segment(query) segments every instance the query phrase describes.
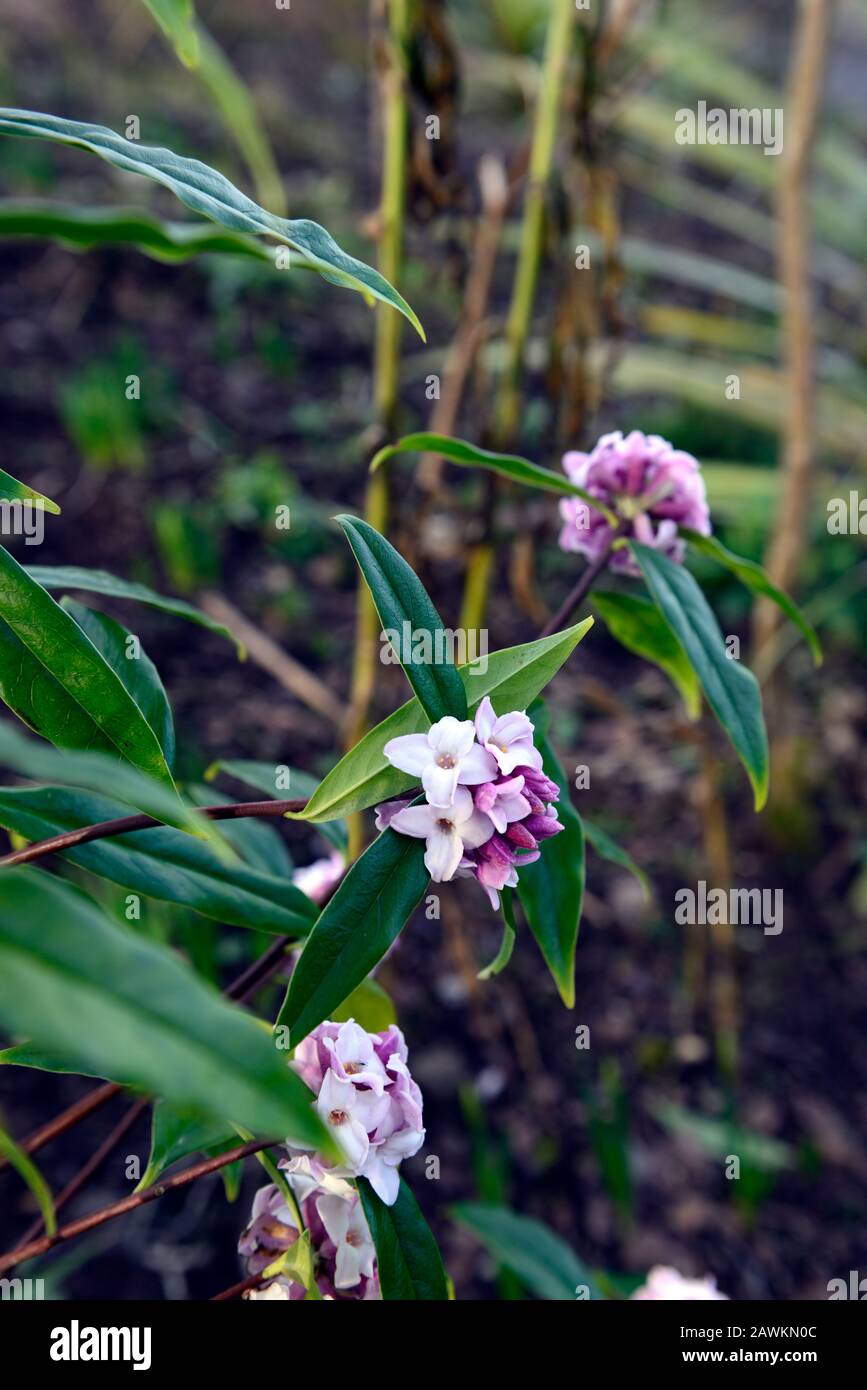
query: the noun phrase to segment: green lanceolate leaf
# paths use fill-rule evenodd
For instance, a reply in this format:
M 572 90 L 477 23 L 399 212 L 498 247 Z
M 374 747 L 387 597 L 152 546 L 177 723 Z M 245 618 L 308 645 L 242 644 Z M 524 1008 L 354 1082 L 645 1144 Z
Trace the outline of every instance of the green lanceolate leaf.
M 27 738 L 9 724 L 0 723 L 0 764 L 27 778 L 39 781 L 58 782 L 101 793 L 107 787 L 111 788 L 113 798 L 132 808 L 205 839 L 222 844 L 216 825 L 184 805 L 174 789 L 141 773 L 111 756 L 97 752 L 64 750 Z
M 304 811 L 289 817 L 317 823 L 332 820 L 400 795 L 414 785 L 416 779 L 390 766 L 383 753 L 384 746 L 391 738 L 427 730 L 428 722 L 418 700 L 411 700 L 370 731 L 332 770 L 315 791 Z M 484 697 L 489 695 L 496 712 L 525 709 L 545 688 L 593 624 L 590 618 L 570 628 L 533 642 L 506 649 L 457 669 L 466 693 L 468 711 L 471 716 Z
M 537 730 L 536 745 L 542 753 L 544 772 L 560 786 L 560 799 L 556 804 L 557 816 L 564 827 L 563 831 L 541 844 L 540 858 L 534 863 L 518 869 L 518 896 L 529 926 L 540 948 L 565 1005 L 573 1008 L 575 999 L 574 978 L 576 944 L 582 907 L 585 873 L 584 836 L 580 819 L 571 802 L 568 780 L 547 739 L 539 736 Z
M 144 585 L 123 580 L 107 572 L 75 567 L 54 567 L 32 566 L 26 570 L 30 577 L 45 589 L 95 593 L 107 597 L 141 602 L 170 614 L 190 621 L 234 642 L 241 656 L 244 650 L 227 627 L 184 601 L 158 594 Z
M 424 864 L 425 843 L 386 829 L 356 861 L 320 915 L 295 968 L 277 1024 L 290 1029 L 290 1046 L 295 1046 L 334 1011 L 359 986 L 395 940 L 425 891 L 429 877 Z
M 173 46 L 181 62 L 189 68 L 194 68 L 197 64 L 199 56 L 199 47 L 194 8 L 192 0 L 143 0 L 143 2 Z
M 29 1189 L 38 1204 L 47 1233 L 50 1237 L 56 1230 L 56 1219 L 54 1203 L 49 1187 L 39 1170 L 26 1153 L 21 1149 L 4 1129 L 0 1126 L 0 1153 L 17 1172 Z
M 27 724 L 59 746 L 113 750 L 120 758 L 148 775 L 172 785 L 171 773 L 157 737 L 128 690 L 79 626 L 5 550 L 0 548 L 0 694 L 6 704 Z
M 19 502 L 33 504 L 52 514 L 59 515 L 61 509 L 57 504 L 0 469 L 0 500 L 12 502 Z
M 192 1154 L 201 1152 L 208 1156 L 237 1147 L 238 1136 L 229 1123 L 204 1114 L 193 1107 L 178 1105 L 159 1099 L 153 1106 L 150 1153 L 146 1169 L 135 1190 L 140 1191 L 152 1186 L 169 1167 Z
M 584 817 L 581 822 L 586 840 L 600 857 L 618 865 L 633 875 L 639 882 L 643 890 L 645 899 L 649 901 L 652 895 L 650 883 L 646 873 L 624 849 L 604 830 Z
M 16 870 L 0 876 L 0 1021 L 5 1029 L 24 1035 L 86 1072 L 108 1073 L 113 1080 L 245 1126 L 262 1138 L 292 1136 L 304 1146 L 334 1148 L 312 1107 L 310 1093 L 252 1016 L 222 999 L 172 952 L 115 925 L 86 897 L 42 871 Z
M 687 570 L 656 550 L 633 541 L 628 544 L 640 567 L 653 599 L 690 661 L 712 709 L 731 741 L 747 772 L 754 791 L 755 808 L 760 811 L 767 798 L 769 778 L 768 747 L 759 686 L 751 672 L 737 661 L 729 658 L 717 621 L 696 581 Z
M 330 1017 L 333 1022 L 343 1022 L 353 1019 L 364 1029 L 369 1032 L 383 1032 L 397 1022 L 397 1014 L 392 1000 L 384 988 L 375 979 L 365 979 L 336 1009 L 332 1010 Z
M 266 211 L 232 185 L 220 172 L 197 160 L 183 158 L 166 149 L 146 146 L 126 139 L 104 127 L 25 110 L 0 108 L 0 134 L 37 138 L 85 148 L 125 172 L 144 176 L 168 188 L 185 206 L 231 230 L 265 236 L 289 246 L 330 282 L 359 291 L 368 301 L 378 299 L 401 312 L 424 338 L 420 323 L 409 305 L 377 271 L 343 252 L 326 230 L 310 220 L 287 220 Z
M 490 471 L 516 482 L 566 496 L 573 496 L 581 499 L 614 522 L 613 513 L 589 493 L 571 482 L 565 475 L 561 475 L 519 456 L 501 454 L 482 449 L 465 441 L 431 433 L 415 433 L 381 449 L 369 465 L 373 472 L 394 455 L 411 452 L 423 452 L 437 454 L 460 466 L 475 467 Z
M 516 940 L 516 930 L 514 914 L 513 890 L 509 888 L 504 888 L 501 893 L 501 901 L 503 920 L 503 934 L 500 947 L 496 955 L 489 965 L 479 971 L 477 978 L 481 980 L 487 980 L 502 972 L 510 962 L 513 953 Z
M 65 598 L 60 605 L 72 616 L 125 686 L 156 735 L 169 767 L 174 762 L 175 742 L 173 718 L 167 695 L 156 667 L 143 650 L 138 639 L 112 618 Z
M 243 233 L 234 233 L 211 223 L 173 222 L 162 220 L 143 210 L 118 208 L 89 208 L 40 200 L 0 199 L 0 236 L 11 238 L 39 238 L 54 241 L 67 249 L 87 251 L 109 247 L 133 248 L 165 264 L 181 263 L 201 254 L 224 254 L 239 255 L 272 265 L 273 257 L 266 245 Z M 49 505 L 46 499 L 46 510 L 58 510 L 53 503 Z M 0 495 L 11 495 L 0 489 Z
M 64 851 L 62 856 L 80 867 L 140 894 L 189 907 L 212 919 L 245 928 L 294 937 L 307 936 L 319 912 L 313 903 L 286 877 L 280 877 L 219 856 L 208 843 L 170 827 L 162 826 L 102 839 Z M 33 842 L 85 826 L 118 818 L 126 812 L 121 803 L 74 788 L 48 786 L 29 789 L 0 788 L 0 824 Z
M 801 632 L 807 642 L 817 666 L 822 662 L 822 648 L 815 630 L 792 599 L 773 584 L 763 568 L 755 562 L 735 554 L 722 545 L 715 537 L 702 535 L 687 528 L 681 528 L 680 532 L 693 548 L 728 569 L 751 591 L 767 598 L 777 605 Z
M 28 1041 L 0 1050 L 0 1065 L 15 1065 L 52 1073 L 96 1076 L 106 1080 L 110 1079 L 102 1073 L 91 1071 L 85 1072 L 49 1051 L 35 1047 Z
M 215 763 L 207 770 L 206 777 L 209 781 L 221 772 L 275 799 L 313 796 L 319 784 L 317 779 L 302 771 L 282 765 L 245 760 L 231 760 Z M 341 853 L 345 853 L 347 845 L 347 830 L 344 820 L 319 823 L 318 830 L 325 840 Z M 278 785 L 278 771 L 280 775 L 280 785 Z
M 359 1194 L 376 1251 L 381 1291 L 384 1300 L 417 1301 L 449 1301 L 448 1282 L 440 1253 L 433 1235 L 405 1181 L 401 1180 L 397 1199 L 392 1206 L 387 1206 L 377 1195 L 365 1178 L 358 1180 Z
M 701 709 L 701 691 L 697 677 L 679 642 L 654 604 L 649 600 L 632 594 L 593 591 L 591 600 L 614 638 L 631 652 L 659 666 L 669 677 L 682 696 L 690 718 L 697 719 Z
M 461 720 L 466 718 L 467 706 L 464 688 L 448 650 L 450 638 L 446 633 L 441 619 L 422 584 L 406 561 L 374 528 L 357 518 L 338 516 L 337 520 L 344 532 L 370 592 L 384 631 L 389 637 L 415 695 L 431 723 L 449 715 Z
M 453 1217 L 476 1235 L 498 1263 L 512 1270 L 528 1289 L 543 1299 L 551 1301 L 574 1301 L 586 1290 L 583 1296 L 598 1300 L 601 1296 L 587 1269 L 561 1237 L 542 1223 L 500 1206 L 477 1203 L 462 1203 L 452 1209 Z

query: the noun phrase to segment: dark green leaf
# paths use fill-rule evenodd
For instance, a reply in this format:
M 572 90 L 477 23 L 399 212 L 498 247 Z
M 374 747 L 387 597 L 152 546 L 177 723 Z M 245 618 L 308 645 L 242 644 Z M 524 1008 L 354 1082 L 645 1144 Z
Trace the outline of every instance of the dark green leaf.
M 751 672 L 736 660 L 729 658 L 717 621 L 696 581 L 688 571 L 657 550 L 631 541 L 630 548 L 640 567 L 654 601 L 691 662 L 713 711 L 728 735 L 747 772 L 753 787 L 756 810 L 760 810 L 766 801 L 769 781 L 768 747 L 759 686 Z
M 539 736 L 537 730 L 536 745 L 542 753 L 545 774 L 558 784 L 561 794 L 556 806 L 557 816 L 564 827 L 563 831 L 541 844 L 541 856 L 536 862 L 518 869 L 518 896 L 529 926 L 540 948 L 565 1005 L 572 1009 L 575 1001 L 574 971 L 576 946 L 582 907 L 585 876 L 584 838 L 581 821 L 571 802 L 569 782 L 547 739 Z
M 698 718 L 701 708 L 701 692 L 697 677 L 679 642 L 654 604 L 649 600 L 632 594 L 593 591 L 591 600 L 614 638 L 631 652 L 658 665 L 669 677 L 682 696 L 691 719 Z
M 239 1140 L 237 1133 L 224 1121 L 213 1118 L 192 1107 L 181 1106 L 160 1099 L 154 1104 L 152 1116 L 151 1145 L 147 1167 L 135 1191 L 140 1191 L 152 1186 L 171 1165 L 192 1154 L 200 1152 L 208 1156 L 237 1147 Z
M 807 641 L 817 667 L 822 661 L 822 648 L 815 630 L 792 599 L 773 584 L 763 568 L 755 562 L 737 555 L 726 548 L 713 536 L 708 537 L 687 528 L 680 528 L 680 532 L 693 548 L 730 570 L 752 592 L 766 597 L 776 604 L 799 629 Z
M 280 877 L 219 856 L 208 843 L 170 827 L 162 826 L 102 839 L 62 852 L 65 859 L 134 892 L 187 906 L 214 920 L 275 934 L 302 937 L 310 931 L 319 911 L 288 877 Z M 76 828 L 118 818 L 124 814 L 125 806 L 101 796 L 76 789 L 49 786 L 30 789 L 0 788 L 0 824 L 33 842 Z
M 408 304 L 377 271 L 344 253 L 324 228 L 308 220 L 289 221 L 266 211 L 232 185 L 222 174 L 200 161 L 182 158 L 167 149 L 150 147 L 126 139 L 107 128 L 27 110 L 0 108 L 0 134 L 39 138 L 85 148 L 125 172 L 144 176 L 168 188 L 186 207 L 232 230 L 270 237 L 289 246 L 330 282 L 359 291 L 367 300 L 378 299 L 401 312 L 424 338 L 420 323 Z
M 295 1046 L 334 1011 L 358 987 L 392 944 L 424 893 L 429 877 L 424 864 L 425 843 L 386 829 L 357 860 L 323 910 L 302 951 L 277 1022 L 290 1028 L 290 1045 Z
M 88 898 L 42 871 L 14 870 L 0 875 L 0 1016 L 4 1027 L 63 1057 L 83 1073 L 108 1071 L 117 1081 L 245 1126 L 258 1136 L 291 1137 L 303 1146 L 332 1148 L 331 1140 L 312 1109 L 310 1092 L 286 1064 L 286 1060 L 252 1017 L 224 1000 L 172 952 L 113 924 Z
M 144 585 L 123 580 L 107 572 L 74 567 L 54 567 L 30 566 L 26 572 L 39 584 L 49 590 L 68 590 L 97 593 L 104 596 L 141 602 L 175 616 L 189 620 L 235 643 L 239 654 L 243 656 L 244 650 L 226 626 L 182 600 L 164 596 L 154 592 Z
M 397 1199 L 392 1206 L 387 1206 L 375 1193 L 367 1180 L 363 1178 L 358 1181 L 359 1193 L 376 1251 L 380 1284 L 383 1300 L 417 1301 L 449 1301 L 449 1292 L 447 1278 L 440 1253 L 433 1235 L 405 1181 L 401 1180 Z
M 69 249 L 86 251 L 106 247 L 131 247 L 163 263 L 180 263 L 204 253 L 240 255 L 273 265 L 273 257 L 266 245 L 243 233 L 235 233 L 211 223 L 175 222 L 164 221 L 143 210 L 118 208 L 90 208 L 38 200 L 0 199 L 0 235 L 13 239 L 37 237 L 52 240 Z M 59 511 L 54 504 L 46 503 L 46 510 Z
M 441 455 L 457 465 L 482 468 L 519 483 L 564 495 L 580 498 L 613 522 L 617 521 L 609 509 L 591 494 L 573 483 L 566 475 L 553 472 L 522 457 L 497 453 L 482 449 L 465 441 L 430 433 L 416 433 L 380 450 L 371 463 L 371 471 L 375 471 L 392 456 L 408 452 L 423 452 Z
M 385 633 L 395 635 L 393 646 L 415 695 L 431 723 L 450 715 L 462 721 L 468 715 L 464 688 L 448 650 L 449 641 L 441 619 L 420 581 L 402 556 L 371 526 L 356 518 L 338 515 L 337 520 L 345 534 L 370 592 Z M 421 660 L 414 658 L 418 641 L 422 647 Z
M 125 686 L 157 737 L 169 767 L 174 762 L 175 740 L 173 719 L 167 695 L 157 669 L 142 648 L 139 640 L 114 619 L 64 597 L 60 605 L 72 616 Z

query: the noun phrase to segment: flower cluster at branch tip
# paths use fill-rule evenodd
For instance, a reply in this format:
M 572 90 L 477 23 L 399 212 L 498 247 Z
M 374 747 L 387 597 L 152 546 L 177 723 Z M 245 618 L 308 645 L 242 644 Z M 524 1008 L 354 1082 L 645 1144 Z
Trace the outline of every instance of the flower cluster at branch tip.
M 705 485 L 697 459 L 660 437 L 632 430 L 626 437 L 619 431 L 602 436 L 591 453 L 572 451 L 563 457 L 563 467 L 570 479 L 627 523 L 627 536 L 661 551 L 679 564 L 683 559 L 686 544 L 677 532 L 680 525 L 709 536 L 711 528 Z M 564 523 L 558 540 L 562 550 L 583 552 L 591 561 L 600 557 L 611 538 L 612 527 L 604 515 L 579 498 L 567 498 L 560 501 L 560 512 Z M 615 547 L 609 561 L 611 569 L 638 577 L 640 572 L 627 547 Z
M 675 1268 L 664 1266 L 656 1266 L 649 1271 L 645 1283 L 631 1295 L 631 1300 L 646 1301 L 728 1301 L 728 1297 L 717 1289 L 715 1280 L 711 1275 L 701 1279 L 685 1279 Z
M 425 864 L 434 882 L 450 881 L 456 874 L 475 877 L 497 910 L 502 888 L 517 886 L 519 868 L 538 859 L 540 842 L 563 829 L 553 805 L 559 797 L 559 788 L 542 770 L 542 756 L 534 744 L 534 725 L 523 710 L 497 716 L 488 696 L 479 705 L 474 722 L 446 716 L 424 733 L 392 738 L 384 747 L 385 756 L 396 768 L 420 778 L 428 804 L 412 806 L 404 800 L 386 803 L 377 808 L 377 827 L 426 840 Z
M 287 1172 L 310 1171 L 315 1178 L 365 1176 L 381 1200 L 391 1206 L 397 1198 L 399 1186 L 398 1168 L 402 1160 L 416 1153 L 424 1140 L 421 1093 L 407 1066 L 408 1050 L 401 1030 L 395 1025 L 379 1033 L 368 1033 L 352 1020 L 344 1023 L 324 1022 L 297 1047 L 292 1066 L 316 1095 L 315 1107 L 324 1124 L 329 1127 L 345 1160 L 336 1167 L 326 1167 L 318 1157 L 305 1155 L 281 1161 Z
M 299 1170 L 287 1178 L 309 1240 L 315 1281 L 321 1297 L 328 1300 L 367 1300 L 380 1298 L 374 1247 L 358 1194 L 347 1181 L 330 1177 L 320 1181 L 308 1171 Z M 259 1189 L 254 1199 L 250 1222 L 239 1240 L 238 1249 L 251 1276 L 261 1274 L 296 1245 L 300 1236 L 294 1213 L 279 1185 L 271 1184 Z M 263 1287 L 247 1292 L 249 1300 L 300 1301 L 307 1297 L 307 1289 L 290 1262 L 290 1272 L 280 1273 Z

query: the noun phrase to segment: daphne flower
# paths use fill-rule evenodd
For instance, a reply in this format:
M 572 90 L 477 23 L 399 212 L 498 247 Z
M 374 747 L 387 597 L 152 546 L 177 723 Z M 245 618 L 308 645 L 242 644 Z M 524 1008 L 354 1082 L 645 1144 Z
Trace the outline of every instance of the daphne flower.
M 249 1290 L 243 1295 L 246 1301 L 299 1301 L 305 1299 L 306 1291 L 302 1285 L 279 1278 L 262 1288 Z
M 394 766 L 420 779 L 430 805 L 447 809 L 454 804 L 457 786 L 476 785 L 489 781 L 496 772 L 496 764 L 493 758 L 475 743 L 475 730 L 471 720 L 460 721 L 452 716 L 446 716 L 431 726 L 427 733 L 402 736 L 388 741 L 383 750 L 386 757 Z
M 447 881 L 454 877 L 466 849 L 474 849 L 484 844 L 495 831 L 491 818 L 475 809 L 471 793 L 464 787 L 455 787 L 453 804 L 449 807 L 434 805 L 412 806 L 399 813 L 391 822 L 392 828 L 402 834 L 426 840 L 427 845 L 424 862 L 434 882 Z
M 656 1266 L 650 1270 L 645 1283 L 631 1295 L 631 1299 L 643 1301 L 728 1301 L 728 1296 L 720 1292 L 716 1287 L 716 1280 L 711 1276 L 693 1280 L 684 1278 L 675 1268 L 663 1266 Z
M 659 549 L 680 564 L 686 546 L 677 533 L 680 525 L 709 536 L 711 529 L 705 486 L 697 460 L 690 454 L 676 449 L 662 437 L 633 431 L 625 437 L 620 431 L 604 435 L 589 454 L 572 450 L 563 457 L 563 466 L 570 479 L 615 513 L 619 521 L 627 523 L 627 534 L 646 545 Z M 613 528 L 603 514 L 583 501 L 568 497 L 559 504 L 564 523 L 558 543 L 565 551 L 579 551 L 592 560 L 598 558 L 610 543 Z M 637 576 L 641 573 L 626 546 L 613 551 L 609 562 L 612 569 Z
M 316 1201 L 316 1208 L 328 1236 L 336 1248 L 336 1267 L 334 1283 L 337 1290 L 356 1287 L 363 1276 L 369 1278 L 373 1277 L 376 1254 L 361 1204 L 357 1194 L 353 1192 L 349 1198 L 331 1195 L 320 1196 Z
M 497 831 L 502 833 L 510 823 L 520 821 L 532 811 L 531 803 L 522 793 L 525 780 L 523 776 L 516 776 L 496 783 L 486 783 L 479 787 L 474 796 L 476 809 L 488 815 Z
M 369 1087 L 374 1094 L 381 1097 L 388 1080 L 384 1066 L 375 1053 L 371 1035 L 351 1020 L 341 1026 L 336 1038 L 325 1038 L 324 1043 L 331 1056 L 330 1065 L 335 1074 L 342 1080 L 351 1080 L 355 1086 Z
M 522 764 L 538 770 L 542 769 L 542 758 L 533 741 L 534 725 L 524 711 L 516 711 L 497 717 L 489 698 L 485 697 L 477 709 L 475 720 L 475 729 L 479 741 L 495 760 L 500 773 L 508 777 Z
M 346 868 L 345 857 L 335 849 L 328 858 L 322 858 L 307 866 L 294 870 L 292 874 L 292 882 L 314 902 L 318 904 L 325 901 L 340 881 Z
M 299 1238 L 294 1214 L 281 1190 L 275 1183 L 259 1189 L 254 1199 L 250 1222 L 239 1240 L 238 1251 L 247 1259 L 249 1272 L 255 1275 L 268 1267 L 280 1254 L 288 1250 Z
M 326 1073 L 316 1103 L 316 1109 L 320 1117 L 333 1132 L 336 1140 L 348 1163 L 355 1172 L 360 1171 L 367 1159 L 369 1148 L 368 1133 L 375 1130 L 385 1108 L 382 1100 L 371 1091 L 358 1089 L 349 1079 L 341 1079 L 333 1070 Z

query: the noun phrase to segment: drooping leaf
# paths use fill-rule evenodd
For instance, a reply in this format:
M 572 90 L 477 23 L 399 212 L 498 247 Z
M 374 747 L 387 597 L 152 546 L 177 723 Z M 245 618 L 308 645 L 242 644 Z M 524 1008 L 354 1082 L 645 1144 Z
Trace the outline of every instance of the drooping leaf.
M 32 1160 L 0 1125 L 0 1153 L 18 1173 L 34 1197 L 40 1210 L 47 1234 L 52 1236 L 56 1230 L 56 1219 L 54 1203 L 50 1189 L 43 1176 Z
M 402 313 L 424 338 L 420 322 L 407 303 L 379 272 L 343 252 L 326 230 L 310 220 L 287 220 L 265 210 L 233 186 L 220 172 L 197 160 L 183 158 L 166 149 L 146 146 L 123 138 L 107 128 L 27 110 L 0 108 L 0 134 L 37 138 L 85 148 L 125 172 L 142 175 L 168 188 L 186 207 L 232 230 L 270 237 L 289 246 L 332 283 L 357 290 L 369 301 L 376 298 Z
M 397 635 L 396 652 L 412 689 L 431 724 L 448 715 L 463 721 L 467 714 L 466 693 L 448 650 L 448 639 L 441 619 L 419 579 L 404 559 L 373 527 L 358 518 L 339 515 L 336 519 L 344 532 L 370 592 L 385 633 Z M 418 640 L 422 643 L 422 659 L 416 659 L 415 650 Z
M 65 597 L 60 604 L 74 619 L 126 687 L 157 737 L 169 767 L 174 762 L 175 740 L 173 717 L 166 692 L 156 667 L 141 647 L 140 642 L 116 620 Z
M 11 238 L 39 238 L 51 240 L 69 249 L 86 251 L 107 247 L 131 247 L 162 263 L 181 263 L 201 254 L 226 254 L 239 255 L 272 265 L 273 257 L 266 245 L 248 234 L 232 232 L 215 224 L 165 221 L 144 210 L 124 208 L 90 208 L 42 200 L 0 199 L 0 236 Z M 55 505 L 46 501 L 46 510 L 55 510 Z
M 695 579 L 686 569 L 658 551 L 636 542 L 629 542 L 630 548 L 640 567 L 654 601 L 691 662 L 711 707 L 747 771 L 753 789 L 756 810 L 760 810 L 766 801 L 769 781 L 768 746 L 759 686 L 751 672 L 738 661 L 729 657 L 716 619 Z
M 26 570 L 30 577 L 47 590 L 75 591 L 96 593 L 102 596 L 141 602 L 175 616 L 186 619 L 232 641 L 241 656 L 244 650 L 226 626 L 182 600 L 160 595 L 142 584 L 126 581 L 107 572 L 75 567 L 63 567 L 31 566 Z
M 238 1147 L 238 1136 L 229 1123 L 212 1117 L 188 1106 L 182 1106 L 163 1100 L 159 1100 L 153 1105 L 150 1152 L 146 1169 L 135 1190 L 140 1192 L 153 1185 L 170 1166 L 194 1153 L 202 1153 L 207 1156 Z
M 564 827 L 563 831 L 542 843 L 540 858 L 534 863 L 518 867 L 518 896 L 529 926 L 540 948 L 566 1007 L 573 1008 L 575 1000 L 574 972 L 576 947 L 582 907 L 585 876 L 584 838 L 581 821 L 571 802 L 569 782 L 548 740 L 536 731 L 536 745 L 542 753 L 544 771 L 560 788 L 560 798 L 556 805 L 557 816 Z
M 7 705 L 30 726 L 61 747 L 108 750 L 146 774 L 172 786 L 171 772 L 156 736 L 128 690 L 71 616 L 0 546 L 0 694 Z
M 28 503 L 33 504 L 52 514 L 59 515 L 61 510 L 59 506 L 54 502 L 0 469 L 0 499 L 6 501 Z
M 586 840 L 600 857 L 616 864 L 632 874 L 641 885 L 646 900 L 650 900 L 652 892 L 649 880 L 646 873 L 624 849 L 602 828 L 582 817 L 581 822 Z
M 365 1178 L 358 1180 L 358 1190 L 376 1251 L 380 1284 L 383 1300 L 417 1301 L 449 1301 L 449 1292 L 447 1278 L 440 1253 L 433 1235 L 405 1181 L 401 1179 L 398 1196 L 393 1206 L 387 1206 L 378 1196 Z
M 519 483 L 566 496 L 578 497 L 611 520 L 613 514 L 596 498 L 575 484 L 564 474 L 560 474 L 536 464 L 522 457 L 491 452 L 464 441 L 433 433 L 417 433 L 405 437 L 396 443 L 382 448 L 370 464 L 371 471 L 375 471 L 392 456 L 410 452 L 423 452 L 437 454 L 460 466 L 482 468 Z
M 530 1291 L 548 1301 L 574 1301 L 585 1289 L 591 1300 L 602 1297 L 590 1273 L 562 1238 L 541 1222 L 500 1206 L 477 1203 L 460 1203 L 452 1209 L 453 1217 L 476 1235 L 498 1263 L 512 1270 Z
M 218 844 L 222 843 L 217 827 L 183 803 L 175 790 L 106 754 L 98 752 L 59 749 L 26 737 L 8 723 L 0 723 L 0 766 L 8 767 L 23 777 L 44 782 L 56 782 L 102 793 L 109 786 L 114 799 L 156 819 Z
M 594 591 L 591 600 L 614 638 L 631 652 L 659 666 L 669 677 L 682 696 L 690 718 L 697 719 L 701 709 L 701 691 L 697 677 L 679 642 L 654 604 L 649 600 L 633 594 Z
M 790 597 L 774 585 L 762 567 L 755 562 L 737 555 L 725 547 L 713 536 L 706 536 L 686 528 L 680 528 L 680 532 L 694 549 L 722 565 L 735 575 L 751 592 L 764 596 L 776 604 L 802 633 L 811 651 L 816 666 L 822 665 L 822 648 L 816 632 L 799 608 Z
M 224 1001 L 172 952 L 112 923 L 87 897 L 42 871 L 12 870 L 0 876 L 0 1024 L 61 1056 L 86 1073 L 108 1071 L 114 1080 L 245 1126 L 260 1137 L 292 1137 L 304 1146 L 333 1151 L 332 1141 L 312 1109 L 310 1093 L 250 1014 Z
M 290 1029 L 290 1045 L 294 1047 L 347 999 L 383 957 L 425 892 L 429 876 L 424 864 L 425 843 L 387 830 L 373 842 L 347 873 L 310 933 L 294 971 L 276 1024 Z
M 429 724 L 418 701 L 413 698 L 373 729 L 335 766 L 318 787 L 304 811 L 290 817 L 320 824 L 406 793 L 416 779 L 392 767 L 384 757 L 383 748 L 391 738 L 425 731 Z M 458 667 L 471 717 L 483 697 L 489 696 L 497 712 L 526 708 L 548 684 L 593 624 L 590 619 L 549 637 L 491 654 L 481 662 Z
M 272 934 L 305 937 L 315 922 L 318 910 L 287 876 L 279 877 L 217 854 L 209 843 L 166 825 L 96 840 L 62 852 L 65 859 L 134 892 L 189 907 L 211 919 Z M 126 808 L 116 801 L 74 788 L 51 786 L 21 789 L 0 788 L 0 825 L 33 841 L 123 816 Z

